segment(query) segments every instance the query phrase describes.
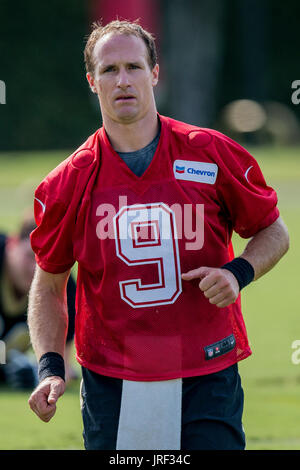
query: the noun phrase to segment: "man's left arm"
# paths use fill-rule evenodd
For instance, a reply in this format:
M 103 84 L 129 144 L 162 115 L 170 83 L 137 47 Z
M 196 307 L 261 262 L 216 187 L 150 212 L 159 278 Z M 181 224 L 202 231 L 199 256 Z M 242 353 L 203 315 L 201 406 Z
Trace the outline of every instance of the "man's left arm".
M 277 263 L 289 249 L 289 236 L 287 228 L 280 216 L 273 224 L 254 235 L 249 241 L 240 257 L 244 258 L 253 266 L 255 275 L 253 280 L 256 280 L 273 268 Z
M 254 280 L 256 280 L 273 268 L 276 264 L 288 250 L 289 246 L 289 234 L 286 226 L 280 216 L 273 224 L 254 235 L 247 244 L 245 249 L 239 258 L 243 258 L 250 263 L 254 271 Z M 229 305 L 235 301 L 239 295 L 240 287 L 237 279 L 233 273 L 227 269 L 208 267 L 203 266 L 182 274 L 182 279 L 188 281 L 198 278 L 200 278 L 199 287 L 208 299 L 210 303 L 214 304 L 221 308 Z

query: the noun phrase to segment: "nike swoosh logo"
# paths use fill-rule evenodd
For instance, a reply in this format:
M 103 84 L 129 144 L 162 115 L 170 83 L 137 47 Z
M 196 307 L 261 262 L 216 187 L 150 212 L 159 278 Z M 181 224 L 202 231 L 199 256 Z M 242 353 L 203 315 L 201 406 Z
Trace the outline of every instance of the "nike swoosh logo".
M 253 166 L 251 165 L 246 171 L 244 175 L 248 183 L 249 183 L 248 176 L 248 174 L 250 170 Z
M 46 207 L 46 206 L 42 201 L 35 197 L 35 198 L 40 204 L 42 208 L 43 212 L 44 213 L 45 213 Z

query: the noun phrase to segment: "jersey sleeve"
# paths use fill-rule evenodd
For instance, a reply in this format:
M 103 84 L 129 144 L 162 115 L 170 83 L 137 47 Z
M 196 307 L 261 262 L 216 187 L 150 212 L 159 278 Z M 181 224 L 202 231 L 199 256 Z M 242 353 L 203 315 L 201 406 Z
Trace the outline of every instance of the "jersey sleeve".
M 35 255 L 37 264 L 45 271 L 55 274 L 62 273 L 70 269 L 76 261 L 73 248 L 78 213 L 84 197 L 88 198 L 100 165 L 100 156 L 98 140 L 98 131 L 96 131 L 75 152 L 57 166 L 41 183 L 35 192 L 34 205 L 34 214 L 37 227 L 31 234 L 31 245 Z
M 72 204 L 67 205 L 56 196 L 53 185 L 46 180 L 40 184 L 35 193 L 34 204 L 34 214 L 37 227 L 31 234 L 31 242 L 32 248 L 35 254 L 37 264 L 45 271 L 55 274 L 64 272 L 71 268 L 74 263 L 72 236 L 75 225 L 75 216 Z
M 31 244 L 36 257 L 37 264 L 45 271 L 55 274 L 61 273 L 70 269 L 76 261 L 73 248 L 78 213 L 84 197 L 88 198 L 98 172 L 100 161 L 100 155 L 98 141 L 98 130 L 86 140 L 87 141 L 50 173 L 41 183 L 35 192 L 34 205 L 34 214 L 37 227 L 31 234 Z
M 250 238 L 259 231 L 271 225 L 279 216 L 279 211 L 277 207 L 277 195 L 274 189 L 267 184 L 260 168 L 257 162 L 249 153 L 249 152 L 237 143 L 221 134 L 215 138 L 216 153 L 219 160 L 218 164 L 219 168 L 217 191 L 224 208 L 225 212 L 230 220 L 233 230 L 237 232 L 242 238 Z

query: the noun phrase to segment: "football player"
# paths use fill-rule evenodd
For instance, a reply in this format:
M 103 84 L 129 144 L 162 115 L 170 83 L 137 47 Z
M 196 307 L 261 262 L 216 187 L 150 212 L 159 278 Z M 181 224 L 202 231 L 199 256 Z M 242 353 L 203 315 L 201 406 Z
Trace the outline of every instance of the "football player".
M 78 261 L 78 279 L 75 339 L 77 360 L 82 367 L 81 399 L 85 449 L 245 449 L 245 438 L 242 425 L 243 393 L 237 363 L 251 354 L 241 310 L 240 290 L 272 268 L 288 249 L 289 239 L 287 230 L 279 214 L 276 192 L 267 185 L 256 161 L 244 148 L 221 133 L 174 120 L 157 112 L 153 90 L 158 81 L 159 69 L 153 37 L 138 24 L 124 21 L 113 21 L 105 26 L 95 25 L 85 47 L 86 76 L 91 89 L 98 97 L 104 125 L 42 181 L 35 193 L 35 211 L 38 228 L 30 235 L 38 266 L 30 291 L 29 322 L 32 343 L 39 363 L 39 384 L 29 399 L 30 408 L 44 421 L 49 421 L 55 413 L 57 400 L 64 392 L 64 348 L 67 312 L 65 300 L 65 287 L 72 265 Z M 250 240 L 240 257 L 234 257 L 231 240 L 233 230 Z

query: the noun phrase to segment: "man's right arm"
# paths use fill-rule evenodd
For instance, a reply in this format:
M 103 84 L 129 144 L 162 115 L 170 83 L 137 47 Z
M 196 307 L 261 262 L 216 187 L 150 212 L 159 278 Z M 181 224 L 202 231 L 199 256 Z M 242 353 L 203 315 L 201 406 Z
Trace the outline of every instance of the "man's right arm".
M 70 274 L 70 270 L 60 274 L 53 274 L 46 272 L 37 266 L 29 294 L 28 315 L 28 323 L 31 341 L 38 362 L 42 355 L 48 352 L 55 352 L 64 357 L 65 344 L 68 324 L 66 285 Z M 29 399 L 29 404 L 31 408 L 39 417 L 43 421 L 47 422 L 54 416 L 56 409 L 56 402 L 65 390 L 65 382 L 61 377 L 55 376 L 51 376 L 42 380 Z

